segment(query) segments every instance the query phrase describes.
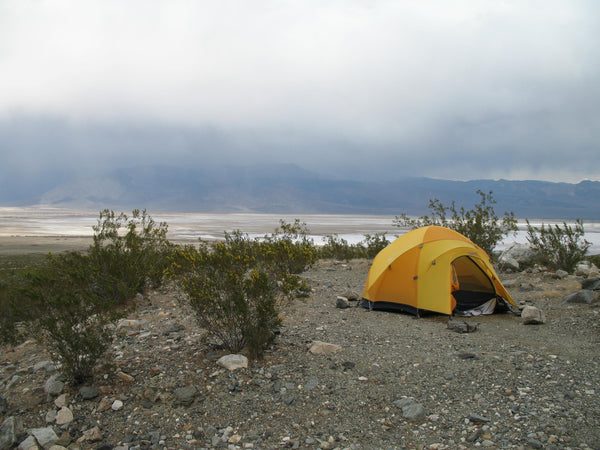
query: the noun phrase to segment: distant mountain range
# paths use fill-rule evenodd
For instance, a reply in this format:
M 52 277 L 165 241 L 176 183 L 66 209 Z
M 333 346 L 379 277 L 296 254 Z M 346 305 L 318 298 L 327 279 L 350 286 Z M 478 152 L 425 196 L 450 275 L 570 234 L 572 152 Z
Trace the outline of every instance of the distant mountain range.
M 192 169 L 157 166 L 146 166 L 114 170 L 101 177 L 73 179 L 59 184 L 47 191 L 38 193 L 27 200 L 12 199 L 6 193 L 0 200 L 3 204 L 46 204 L 64 207 L 125 210 L 146 208 L 151 212 L 234 212 L 289 213 L 422 215 L 428 213 L 429 200 L 435 198 L 448 206 L 452 201 L 468 209 L 480 201 L 477 190 L 492 191 L 496 201 L 495 210 L 500 217 L 505 211 L 511 211 L 520 218 L 600 220 L 600 181 L 584 181 L 577 184 L 536 181 L 480 180 L 456 181 L 425 178 L 410 178 L 393 181 L 359 181 L 326 177 L 292 165 L 267 166 Z

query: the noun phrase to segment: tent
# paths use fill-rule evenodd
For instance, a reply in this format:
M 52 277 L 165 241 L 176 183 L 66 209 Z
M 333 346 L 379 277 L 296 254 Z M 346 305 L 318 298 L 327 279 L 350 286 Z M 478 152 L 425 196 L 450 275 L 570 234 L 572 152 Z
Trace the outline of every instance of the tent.
M 479 247 L 463 235 L 453 230 L 438 226 L 428 226 L 413 230 L 399 237 L 377 254 L 370 269 L 362 296 L 364 300 L 363 305 L 373 309 L 398 309 L 418 315 L 420 310 L 424 310 L 446 314 L 473 312 L 474 314 L 493 311 L 495 305 L 501 306 L 516 305 L 498 278 L 488 255 Z

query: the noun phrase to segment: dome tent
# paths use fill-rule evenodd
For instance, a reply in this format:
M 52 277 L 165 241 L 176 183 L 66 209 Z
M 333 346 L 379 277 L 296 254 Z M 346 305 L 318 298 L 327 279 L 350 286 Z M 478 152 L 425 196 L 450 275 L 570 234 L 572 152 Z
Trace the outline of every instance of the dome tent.
M 418 315 L 421 310 L 430 311 L 450 315 L 456 312 L 466 311 L 485 304 L 491 300 L 500 300 L 516 307 L 514 302 L 498 278 L 488 255 L 479 247 L 463 235 L 453 230 L 438 226 L 428 226 L 413 230 L 399 237 L 377 254 L 370 269 L 362 296 L 365 301 L 364 305 L 374 309 L 397 309 L 407 311 Z

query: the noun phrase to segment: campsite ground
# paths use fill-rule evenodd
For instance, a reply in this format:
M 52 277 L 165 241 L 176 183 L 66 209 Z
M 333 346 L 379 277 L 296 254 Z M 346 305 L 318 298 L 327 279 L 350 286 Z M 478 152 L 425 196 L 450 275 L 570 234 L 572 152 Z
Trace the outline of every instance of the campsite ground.
M 538 306 L 546 313 L 546 325 L 523 325 L 519 317 L 508 314 L 467 319 L 480 322 L 477 332 L 461 334 L 448 330 L 446 316 L 431 316 L 418 319 L 402 314 L 369 311 L 359 307 L 336 309 L 336 296 L 361 292 L 370 263 L 360 259 L 345 263 L 322 261 L 305 274 L 314 288 L 313 295 L 286 307 L 281 335 L 262 361 L 251 361 L 250 367 L 230 372 L 216 365 L 215 360 L 222 352 L 214 352 L 173 286 L 146 293 L 129 317 L 140 321 L 117 333 L 111 352 L 93 381 L 99 396 L 84 401 L 77 388 L 67 385 L 62 391 L 69 394 L 68 407 L 75 418 L 57 429 L 67 447 L 176 448 L 467 448 L 482 446 L 494 448 L 600 448 L 599 305 L 568 305 L 561 302 L 566 295 L 580 288 L 580 279 L 571 276 L 560 281 L 542 273 L 502 274 L 515 300 Z M 0 349 L 0 395 L 8 401 L 5 416 L 21 416 L 26 428 L 47 427 L 48 412 L 59 409 L 43 389 L 50 374 L 34 366 L 51 357 L 37 342 L 28 342 L 18 347 Z M 409 396 L 424 407 L 425 418 L 407 420 L 397 401 Z M 341 351 L 327 355 L 311 354 L 306 348 L 316 340 L 341 345 Z M 99 440 L 76 440 L 97 426 L 100 432 Z

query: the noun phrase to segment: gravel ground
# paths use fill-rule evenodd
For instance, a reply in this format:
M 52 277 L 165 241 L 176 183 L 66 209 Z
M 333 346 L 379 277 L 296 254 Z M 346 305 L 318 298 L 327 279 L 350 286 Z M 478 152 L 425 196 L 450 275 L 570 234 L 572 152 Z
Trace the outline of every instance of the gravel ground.
M 11 415 L 22 418 L 25 428 L 52 427 L 65 448 L 320 448 L 324 449 L 433 448 L 600 448 L 600 413 L 599 330 L 598 305 L 563 304 L 564 296 L 580 288 L 580 280 L 572 275 L 560 281 L 545 273 L 502 274 L 502 278 L 516 301 L 537 306 L 546 314 L 546 325 L 523 325 L 519 316 L 504 314 L 466 319 L 480 324 L 474 333 L 457 333 L 447 329 L 447 316 L 433 315 L 417 319 L 405 314 L 370 311 L 360 307 L 336 308 L 336 296 L 362 292 L 370 262 L 358 260 L 346 264 L 323 260 L 306 274 L 314 289 L 313 296 L 286 307 L 280 336 L 261 361 L 251 361 L 249 367 L 229 372 L 215 363 L 223 353 L 212 350 L 202 330 L 197 327 L 191 313 L 177 301 L 177 292 L 171 287 L 147 293 L 129 318 L 137 321 L 117 330 L 110 357 L 98 370 L 88 399 L 83 398 L 79 388 L 67 385 L 55 396 L 44 392 L 45 382 L 53 376 L 51 367 L 40 363 L 51 358 L 35 341 L 14 348 L 3 348 L 0 360 L 0 396 L 6 401 L 4 420 Z M 61 426 L 55 422 L 56 396 L 67 393 L 66 406 L 74 417 Z M 306 350 L 315 340 L 338 345 L 342 348 L 333 354 L 314 354 Z

